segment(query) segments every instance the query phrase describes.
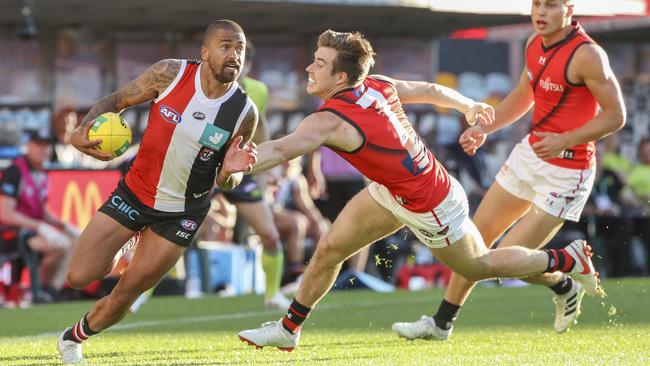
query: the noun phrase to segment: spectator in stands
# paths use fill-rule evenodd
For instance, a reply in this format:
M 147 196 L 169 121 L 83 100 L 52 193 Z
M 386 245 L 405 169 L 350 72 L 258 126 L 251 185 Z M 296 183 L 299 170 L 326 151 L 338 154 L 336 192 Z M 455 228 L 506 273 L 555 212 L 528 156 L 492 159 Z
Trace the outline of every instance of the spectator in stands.
M 628 208 L 625 212 L 629 219 L 630 224 L 628 225 L 631 231 L 630 236 L 638 235 L 638 238 L 643 241 L 645 248 L 645 255 L 639 254 L 634 257 L 641 257 L 645 258 L 645 268 L 641 268 L 641 275 L 650 271 L 650 260 L 647 259 L 650 252 L 650 225 L 648 217 L 650 217 L 650 138 L 644 138 L 639 142 L 638 149 L 638 163 L 632 166 L 627 177 L 626 187 L 623 193 L 624 201 Z M 639 266 L 643 267 L 642 261 Z
M 621 216 L 623 209 L 622 194 L 627 173 L 631 164 L 627 158 L 618 152 L 618 143 L 619 139 L 617 134 L 613 134 L 598 142 L 597 147 L 597 158 L 599 162 L 596 166 L 596 179 L 584 213 L 588 223 L 594 223 L 592 232 L 587 225 L 586 231 L 590 232 L 592 245 L 601 246 L 607 255 L 603 256 L 607 258 L 605 271 L 601 271 L 601 275 L 617 277 L 629 274 L 630 250 L 628 241 L 629 231 L 626 223 L 628 219 Z
M 626 203 L 630 206 L 638 209 L 647 215 L 650 214 L 650 138 L 646 138 L 641 140 L 638 146 L 638 164 L 631 167 L 629 174 L 627 177 L 627 186 L 629 194 L 625 194 Z
M 306 177 L 302 173 L 301 157 L 282 164 L 283 177 L 278 181 L 278 189 L 275 195 L 275 204 L 276 224 L 282 233 L 282 223 L 277 220 L 294 222 L 299 234 L 302 234 L 302 241 L 297 242 L 299 250 L 291 256 L 289 241 L 283 239 L 287 246 L 289 261 L 290 282 L 304 271 L 305 255 L 305 238 L 315 245 L 307 245 L 312 249 L 324 234 L 330 224 L 329 220 L 325 219 L 314 203 L 311 197 Z
M 43 130 L 28 131 L 29 138 L 26 155 L 18 158 L 5 170 L 0 182 L 0 223 L 4 232 L 3 237 L 5 246 L 12 246 L 18 249 L 18 230 L 22 229 L 34 233 L 27 240 L 25 249 L 39 254 L 41 258 L 39 278 L 34 280 L 39 280 L 45 293 L 41 293 L 45 298 L 35 300 L 48 300 L 46 294 L 55 295 L 64 286 L 67 258 L 72 246 L 73 241 L 78 235 L 78 229 L 61 221 L 52 214 L 46 206 L 47 194 L 47 175 L 44 169 L 45 162 L 49 159 L 52 152 L 50 135 L 45 134 Z

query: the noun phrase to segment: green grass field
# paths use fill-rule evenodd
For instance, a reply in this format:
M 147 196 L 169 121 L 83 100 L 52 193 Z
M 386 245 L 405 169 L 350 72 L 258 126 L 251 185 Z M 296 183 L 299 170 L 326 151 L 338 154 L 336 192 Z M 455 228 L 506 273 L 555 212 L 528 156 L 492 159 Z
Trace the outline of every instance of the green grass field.
M 292 353 L 285 353 L 272 348 L 257 350 L 239 341 L 237 334 L 239 330 L 258 326 L 264 321 L 278 319 L 282 313 L 263 309 L 261 297 L 251 296 L 224 299 L 215 297 L 193 300 L 176 297 L 157 297 L 146 304 L 139 313 L 127 317 L 122 323 L 84 343 L 85 364 L 98 365 L 229 365 L 233 364 L 356 365 L 650 365 L 650 280 L 646 279 L 609 280 L 605 285 L 609 295 L 606 299 L 585 298 L 579 324 L 565 334 L 558 335 L 552 329 L 554 309 L 550 291 L 539 287 L 515 288 L 478 288 L 462 311 L 451 340 L 447 342 L 417 341 L 410 342 L 396 337 L 390 330 L 391 323 L 398 320 L 414 320 L 424 313 L 431 314 L 441 298 L 442 290 L 383 294 L 361 291 L 332 293 L 326 297 L 309 319 L 302 335 L 301 346 Z M 91 307 L 89 301 L 39 306 L 21 310 L 0 309 L 0 365 L 47 365 L 60 363 L 55 348 L 56 338 L 63 328 L 77 321 Z

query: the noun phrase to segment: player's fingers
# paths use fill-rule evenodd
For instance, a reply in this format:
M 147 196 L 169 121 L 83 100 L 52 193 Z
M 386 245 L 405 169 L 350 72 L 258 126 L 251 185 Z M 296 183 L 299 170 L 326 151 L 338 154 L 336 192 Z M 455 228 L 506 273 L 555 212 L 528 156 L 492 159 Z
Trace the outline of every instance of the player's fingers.
M 101 139 L 97 139 L 93 140 L 89 140 L 81 143 L 83 147 L 93 148 L 98 146 L 104 141 Z
M 90 129 L 94 123 L 94 120 L 92 120 L 87 123 L 79 127 L 84 134 L 86 136 L 87 136 Z
M 243 141 L 243 137 L 244 136 L 240 135 L 233 140 L 231 146 L 235 146 L 239 147 L 242 141 Z
M 493 124 L 495 119 L 494 112 L 495 111 L 491 108 L 489 108 L 482 114 L 484 114 L 487 120 L 489 125 Z

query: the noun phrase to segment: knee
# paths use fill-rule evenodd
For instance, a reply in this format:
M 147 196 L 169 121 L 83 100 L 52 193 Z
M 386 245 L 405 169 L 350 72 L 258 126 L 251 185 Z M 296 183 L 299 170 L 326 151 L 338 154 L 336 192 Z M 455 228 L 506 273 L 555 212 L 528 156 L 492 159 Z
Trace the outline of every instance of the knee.
M 321 238 L 316 247 L 316 250 L 310 262 L 314 262 L 314 265 L 324 267 L 333 267 L 342 263 L 346 259 L 344 255 L 341 251 L 337 249 L 329 239 L 328 235 L 326 235 Z
M 89 285 L 95 278 L 84 273 L 71 267 L 67 274 L 66 280 L 69 286 L 76 289 L 81 289 Z
M 294 229 L 297 233 L 305 233 L 310 224 L 309 220 L 303 215 L 302 214 L 298 214 L 294 216 L 294 221 L 293 225 Z
M 279 249 L 280 236 L 278 230 L 273 226 L 264 229 L 257 232 L 261 240 L 264 247 L 268 249 Z

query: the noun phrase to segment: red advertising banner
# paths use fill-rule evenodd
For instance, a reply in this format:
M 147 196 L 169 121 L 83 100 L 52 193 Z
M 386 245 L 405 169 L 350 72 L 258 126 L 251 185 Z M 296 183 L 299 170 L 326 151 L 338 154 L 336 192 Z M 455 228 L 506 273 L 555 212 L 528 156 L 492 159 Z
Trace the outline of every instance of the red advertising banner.
M 48 192 L 48 207 L 55 216 L 59 217 L 63 221 L 77 225 L 79 228 L 83 228 L 89 222 L 91 218 L 116 187 L 117 183 L 121 177 L 121 172 L 117 170 L 105 171 L 88 170 L 88 171 L 62 171 L 48 171 L 48 179 L 49 183 Z

